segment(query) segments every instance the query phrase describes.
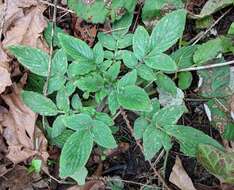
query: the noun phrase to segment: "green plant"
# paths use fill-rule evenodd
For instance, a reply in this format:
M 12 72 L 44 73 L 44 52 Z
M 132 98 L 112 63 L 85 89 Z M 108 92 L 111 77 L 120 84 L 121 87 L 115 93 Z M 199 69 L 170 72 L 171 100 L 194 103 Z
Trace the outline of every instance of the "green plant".
M 177 10 L 164 17 L 156 24 L 150 36 L 144 27 L 139 26 L 133 34 L 127 33 L 132 19 L 121 20 L 118 24 L 114 23 L 113 27 L 126 26 L 120 31 L 115 31 L 111 34 L 99 33 L 97 42 L 92 50 L 85 42 L 61 32 L 56 33 L 57 46 L 62 48 L 56 51 L 53 56 L 48 88 L 48 98 L 39 93 L 31 91 L 23 91 L 21 95 L 24 103 L 37 113 L 44 116 L 53 116 L 53 127 L 46 129 L 51 138 L 52 143 L 62 147 L 60 162 L 60 174 L 61 178 L 72 177 L 80 184 L 84 183 L 85 178 L 88 172 L 85 167 L 95 143 L 105 148 L 115 148 L 117 144 L 112 134 L 111 127 L 115 125 L 112 118 L 118 109 L 122 108 L 133 111 L 140 116 L 134 123 L 134 134 L 136 139 L 143 139 L 145 159 L 150 159 L 162 148 L 169 150 L 172 146 L 172 140 L 175 139 L 180 144 L 182 152 L 189 156 L 196 156 L 199 143 L 211 145 L 223 151 L 223 147 L 213 139 L 197 129 L 185 126 L 177 125 L 177 122 L 186 110 L 183 100 L 183 93 L 168 75 L 176 73 L 180 67 L 190 67 L 193 54 L 196 49 L 194 46 L 183 48 L 171 55 L 164 53 L 181 38 L 185 27 L 186 15 L 186 10 Z M 38 49 L 21 46 L 13 46 L 9 49 L 22 65 L 33 73 L 42 77 L 48 77 L 48 70 L 49 56 L 44 52 Z M 192 75 L 185 73 L 179 76 L 180 87 L 184 89 L 191 85 L 182 83 Z M 159 101 L 155 97 L 155 91 L 159 91 Z M 155 82 L 157 89 L 153 86 Z M 152 94 L 154 98 L 150 99 Z
M 137 1 L 135 0 L 85 0 L 68 0 L 68 6 L 76 12 L 78 16 L 82 18 L 88 22 L 97 23 L 102 23 L 107 20 L 109 20 L 113 22 L 120 19 L 123 15 L 133 13 Z

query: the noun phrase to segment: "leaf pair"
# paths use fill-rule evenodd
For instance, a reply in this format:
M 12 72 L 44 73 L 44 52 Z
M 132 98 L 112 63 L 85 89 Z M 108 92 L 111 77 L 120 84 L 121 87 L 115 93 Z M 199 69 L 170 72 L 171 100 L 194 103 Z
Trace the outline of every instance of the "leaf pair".
M 156 70 L 160 70 L 166 72 L 174 72 L 178 69 L 176 65 L 172 58 L 167 55 L 163 53 L 176 43 L 178 39 L 182 36 L 184 30 L 186 18 L 186 12 L 183 10 L 178 10 L 169 14 L 164 17 L 157 23 L 152 32 L 150 36 L 143 26 L 139 26 L 135 32 L 133 38 L 133 50 L 135 57 L 139 60 L 144 62 L 149 67 Z
M 112 120 L 109 121 L 108 117 L 104 114 L 97 115 L 96 119 L 92 119 L 88 114 L 82 113 L 80 114 L 76 114 L 68 116 L 64 116 L 60 117 L 59 122 L 55 120 L 55 124 L 53 126 L 53 130 L 54 134 L 57 133 L 56 135 L 61 134 L 61 124 L 63 130 L 64 126 L 71 129 L 76 131 L 66 141 L 63 147 L 60 160 L 60 176 L 65 177 L 73 175 L 77 171 L 83 168 L 87 161 L 91 153 L 94 141 L 101 146 L 107 148 L 115 148 L 117 145 L 110 129 L 108 125 L 112 124 Z M 60 125 L 56 125 L 56 121 L 58 124 Z
M 176 125 L 177 122 L 182 115 L 185 111 L 184 106 L 175 106 L 167 107 L 160 109 L 159 102 L 154 105 L 156 106 L 152 117 L 142 116 L 137 119 L 134 124 L 134 128 L 135 138 L 138 139 L 143 138 L 144 154 L 146 159 L 152 159 L 157 152 L 163 147 L 165 150 L 169 150 L 172 146 L 171 142 L 171 138 L 174 137 L 179 143 L 181 147 L 181 151 L 186 155 L 193 157 L 196 157 L 197 150 L 199 143 L 208 144 L 213 145 L 221 150 L 224 148 L 212 138 L 206 135 L 202 132 L 196 129 L 189 127 L 180 125 Z

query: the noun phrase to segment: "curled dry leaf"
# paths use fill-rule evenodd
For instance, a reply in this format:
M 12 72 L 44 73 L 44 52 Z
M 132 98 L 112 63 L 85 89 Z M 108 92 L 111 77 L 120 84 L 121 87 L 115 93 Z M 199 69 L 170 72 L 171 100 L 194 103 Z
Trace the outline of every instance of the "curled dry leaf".
M 170 175 L 169 181 L 176 185 L 178 187 L 182 190 L 196 190 L 191 179 L 186 172 L 183 167 L 181 161 L 177 155 L 175 164 Z
M 5 128 L 3 135 L 8 145 L 8 151 L 7 158 L 16 164 L 17 163 L 24 161 L 33 155 L 38 154 L 45 160 L 47 159 L 48 155 L 46 151 L 47 142 L 44 136 L 41 132 L 35 131 L 36 114 L 31 111 L 22 101 L 20 97 L 20 90 L 15 87 L 12 93 L 7 95 L 3 95 L 1 96 L 4 101 L 8 105 L 9 109 L 8 113 L 4 114 L 3 120 L 0 124 Z

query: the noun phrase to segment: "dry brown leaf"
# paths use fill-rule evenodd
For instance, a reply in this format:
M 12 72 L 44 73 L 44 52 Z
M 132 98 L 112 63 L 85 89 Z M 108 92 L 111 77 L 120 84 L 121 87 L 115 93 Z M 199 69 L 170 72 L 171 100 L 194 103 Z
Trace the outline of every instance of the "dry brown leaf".
M 32 189 L 32 183 L 31 185 L 32 179 L 31 175 L 29 175 L 27 168 L 22 166 L 17 165 L 14 169 L 7 173 L 4 177 L 0 179 L 0 189 L 3 190 L 7 189 L 14 190 L 26 190 Z
M 77 186 L 79 185 L 73 186 L 67 189 L 68 190 L 105 190 L 105 186 L 103 182 L 99 180 L 93 180 L 86 182 L 87 183 L 83 186 Z
M 43 134 L 36 128 L 36 132 L 35 130 L 36 114 L 31 111 L 22 101 L 20 97 L 20 90 L 15 86 L 12 93 L 7 95 L 2 95 L 2 98 L 9 107 L 9 110 L 7 114 L 4 114 L 3 120 L 1 124 L 5 128 L 3 134 L 9 147 L 8 148 L 8 152 L 7 158 L 16 164 L 25 160 L 31 157 L 36 154 L 39 154 L 45 161 L 48 157 L 48 153 L 46 152 L 47 142 Z M 37 146 L 33 145 L 36 144 Z
M 7 71 L 8 70 L 2 67 L 0 67 L 0 94 L 5 91 L 5 89 L 6 87 L 11 85 L 11 82 L 10 73 Z
M 45 50 L 47 50 L 47 46 L 46 48 L 42 37 L 42 33 L 47 25 L 47 21 L 43 15 L 43 13 L 46 7 L 43 5 L 37 3 L 37 1 L 31 0 L 21 0 L 19 1 L 15 0 L 11 0 L 8 4 L 7 12 L 6 16 L 6 20 L 4 24 L 4 35 L 5 37 L 2 43 L 3 43 L 3 47 L 7 47 L 8 46 L 17 44 L 28 45 L 32 47 L 39 47 Z
M 173 167 L 172 171 L 170 175 L 169 181 L 176 185 L 178 187 L 182 190 L 196 190 L 191 179 L 186 172 L 183 167 L 181 161 L 179 157 L 177 155 L 175 165 Z
M 0 95 L 5 89 L 5 87 L 11 85 L 10 74 L 10 70 L 8 64 L 10 60 L 8 56 L 5 51 L 8 46 L 18 44 L 27 45 L 33 47 L 37 47 L 43 49 L 44 51 L 48 51 L 48 47 L 45 42 L 42 36 L 43 31 L 47 25 L 47 21 L 43 15 L 43 13 L 46 7 L 38 2 L 37 0 L 10 0 L 5 2 L 6 10 L 1 2 L 0 7 L 0 13 L 1 17 L 0 21 L 3 22 L 3 32 L 4 40 L 0 44 Z

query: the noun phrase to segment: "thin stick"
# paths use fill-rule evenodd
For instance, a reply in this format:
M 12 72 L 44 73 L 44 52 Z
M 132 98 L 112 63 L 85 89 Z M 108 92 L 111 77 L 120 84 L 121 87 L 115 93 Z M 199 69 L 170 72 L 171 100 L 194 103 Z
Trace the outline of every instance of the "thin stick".
M 161 175 L 154 167 L 150 160 L 147 160 L 147 161 L 149 164 L 155 175 L 156 176 L 157 176 L 159 180 L 163 185 L 166 189 L 171 190 L 166 183 L 164 179 Z M 121 108 L 120 107 L 121 114 L 123 118 L 124 119 L 128 129 L 129 129 L 130 132 L 133 137 L 134 132 L 131 126 L 130 122 L 127 117 L 126 112 Z M 136 143 L 137 145 L 140 149 L 143 155 L 143 148 L 139 141 L 136 140 Z
M 193 67 L 182 69 L 178 70 L 177 72 L 193 71 L 208 69 L 220 67 L 226 66 L 234 64 L 234 60 L 231 60 L 231 61 L 220 63 L 208 65 Z
M 47 76 L 43 91 L 43 95 L 46 97 L 48 94 L 48 89 L 49 81 L 51 73 L 52 56 L 53 54 L 53 43 L 55 27 L 56 23 L 57 7 L 58 0 L 54 0 L 54 3 L 55 7 L 54 5 L 53 16 L 52 25 L 51 36 L 50 49 L 49 54 L 48 69 Z M 43 115 L 42 119 L 42 123 L 44 131 L 45 133 L 45 118 Z
M 58 9 L 71 13 L 76 13 L 73 11 L 68 9 L 54 4 L 46 1 L 44 0 L 39 0 L 39 2 L 42 2 L 40 3 L 45 4 L 49 6 L 56 7 Z
M 54 5 L 53 18 L 52 23 L 51 38 L 50 46 L 49 57 L 48 67 L 47 78 L 45 83 L 43 92 L 44 96 L 47 96 L 48 90 L 48 85 L 51 73 L 52 56 L 53 54 L 53 44 L 54 34 L 56 22 L 57 7 L 55 6 Z M 54 0 L 54 4 L 57 5 L 58 0 Z
M 202 35 L 196 40 L 191 44 L 194 45 L 198 43 L 204 36 L 206 36 L 207 33 L 218 23 L 219 23 L 220 20 L 231 11 L 232 8 L 229 9 L 220 17 L 202 34 L 204 35 Z

